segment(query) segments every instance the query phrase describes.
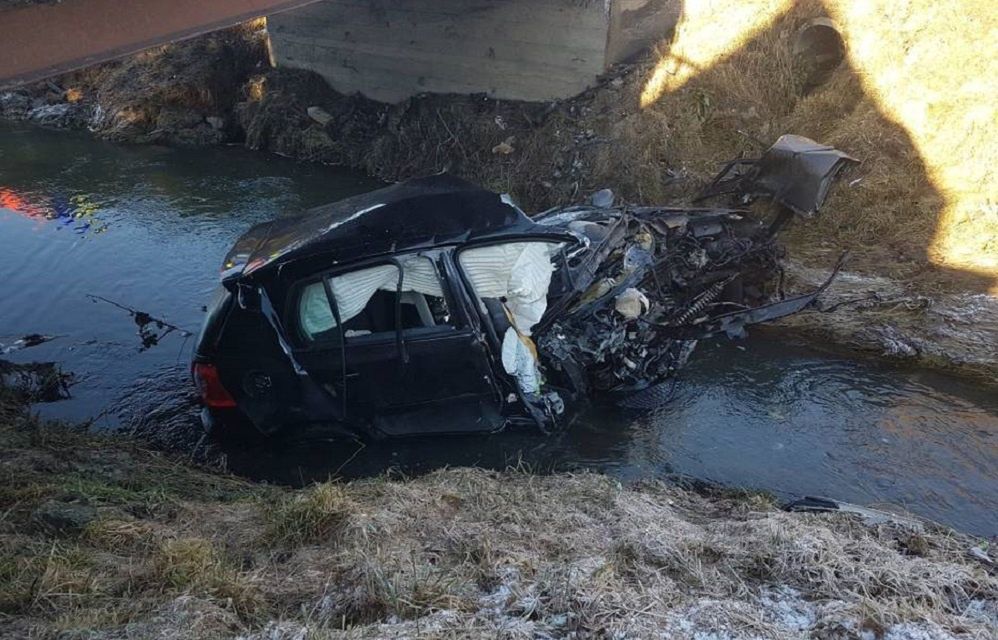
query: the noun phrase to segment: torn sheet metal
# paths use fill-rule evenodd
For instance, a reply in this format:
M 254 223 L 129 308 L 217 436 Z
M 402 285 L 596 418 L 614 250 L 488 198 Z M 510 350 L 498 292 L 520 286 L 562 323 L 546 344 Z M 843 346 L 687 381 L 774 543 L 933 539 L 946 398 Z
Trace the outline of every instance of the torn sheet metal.
M 592 392 L 610 393 L 620 398 L 660 383 L 673 375 L 687 362 L 698 339 L 716 332 L 704 330 L 733 313 L 764 306 L 773 294 L 780 250 L 761 223 L 748 218 L 744 212 L 728 210 L 682 210 L 649 207 L 574 210 L 569 226 L 587 231 L 588 246 L 564 261 L 566 266 L 557 272 L 561 293 L 551 303 L 551 310 L 534 332 L 547 382 L 569 388 L 565 395 L 585 396 Z M 542 225 L 548 215 L 560 217 L 554 224 L 565 224 L 563 210 L 541 216 Z
M 747 199 L 761 196 L 770 198 L 794 212 L 805 217 L 813 217 L 823 204 L 834 179 L 848 166 L 858 164 L 858 160 L 832 147 L 820 144 L 803 136 L 786 134 L 782 136 L 760 158 L 753 160 L 738 160 L 730 162 L 696 199 L 701 200 L 727 194 L 735 194 Z

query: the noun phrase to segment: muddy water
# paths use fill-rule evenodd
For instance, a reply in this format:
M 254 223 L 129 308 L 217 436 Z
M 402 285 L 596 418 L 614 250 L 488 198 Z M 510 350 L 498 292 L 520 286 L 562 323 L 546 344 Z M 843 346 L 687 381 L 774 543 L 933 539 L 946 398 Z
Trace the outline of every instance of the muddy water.
M 653 412 L 631 413 L 594 406 L 566 433 L 551 439 L 514 431 L 485 438 L 413 439 L 360 446 L 350 442 L 292 444 L 228 453 L 232 470 L 253 477 L 294 483 L 335 474 L 352 477 L 396 469 L 413 474 L 446 465 L 504 466 L 521 462 L 539 469 L 599 469 L 629 481 L 677 474 L 771 491 L 781 496 L 823 495 L 866 504 L 888 504 L 983 535 L 998 534 L 998 398 L 992 391 L 938 375 L 820 352 L 787 342 L 777 329 L 755 332 L 746 342 L 706 344 L 678 383 L 671 403 Z M 125 311 L 87 298 L 92 293 L 143 310 L 185 329 L 197 330 L 224 251 L 245 227 L 288 211 L 361 192 L 376 184 L 354 173 L 230 149 L 188 151 L 112 145 L 81 135 L 0 124 L 0 344 L 32 332 L 57 336 L 52 342 L 3 356 L 14 361 L 53 360 L 77 376 L 70 400 L 37 407 L 44 416 L 92 422 L 94 429 L 125 429 L 176 447 L 197 442 L 187 371 L 190 341 L 177 334 L 167 335 L 159 345 L 140 352 L 135 324 Z

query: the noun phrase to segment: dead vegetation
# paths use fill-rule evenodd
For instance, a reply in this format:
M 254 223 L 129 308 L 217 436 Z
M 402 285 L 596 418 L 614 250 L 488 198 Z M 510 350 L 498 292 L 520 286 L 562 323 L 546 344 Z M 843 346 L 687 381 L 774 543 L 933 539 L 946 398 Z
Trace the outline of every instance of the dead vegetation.
M 262 486 L 188 466 L 120 440 L 108 440 L 31 419 L 19 404 L 6 402 L 0 434 L 0 633 L 3 637 L 118 638 L 370 638 L 390 636 L 465 637 L 649 637 L 988 638 L 998 622 L 998 577 L 965 553 L 977 540 L 931 525 L 869 524 L 847 517 L 778 512 L 764 497 L 704 489 L 695 491 L 657 483 L 626 487 L 607 477 L 592 474 L 540 476 L 524 471 L 443 470 L 415 480 L 376 479 L 345 484 L 323 483 L 297 492 Z
M 57 83 L 43 82 L 33 88 L 32 93 L 42 102 L 41 113 L 45 113 L 44 103 L 69 104 L 74 109 L 61 115 L 71 123 L 80 122 L 103 137 L 116 141 L 191 146 L 223 143 L 233 139 L 232 106 L 239 98 L 248 77 L 261 69 L 267 60 L 267 42 L 262 20 L 172 45 L 156 47 L 122 60 L 94 66 L 59 78 Z M 25 115 L 37 120 L 30 109 Z

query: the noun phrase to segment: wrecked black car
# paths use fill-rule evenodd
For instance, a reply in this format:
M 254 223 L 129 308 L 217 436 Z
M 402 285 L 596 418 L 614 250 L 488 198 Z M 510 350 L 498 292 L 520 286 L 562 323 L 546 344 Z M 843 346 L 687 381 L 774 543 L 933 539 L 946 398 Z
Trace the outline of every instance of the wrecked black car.
M 447 175 L 412 180 L 254 227 L 238 240 L 224 261 L 220 287 L 210 308 L 195 350 L 193 372 L 204 406 L 201 418 L 209 432 L 227 436 L 300 431 L 357 436 L 389 436 L 451 432 L 489 432 L 522 422 L 548 432 L 567 425 L 572 407 L 597 393 L 625 406 L 640 407 L 661 403 L 662 390 L 689 358 L 699 340 L 720 334 L 739 336 L 746 326 L 801 311 L 818 293 L 785 298 L 779 288 L 781 250 L 774 237 L 791 215 L 814 215 L 832 179 L 851 159 L 835 150 L 795 136 L 785 136 L 758 161 L 730 163 L 704 195 L 771 196 L 784 211 L 766 223 L 740 209 L 615 206 L 610 192 L 598 192 L 590 204 L 550 210 L 529 218 L 508 198 Z

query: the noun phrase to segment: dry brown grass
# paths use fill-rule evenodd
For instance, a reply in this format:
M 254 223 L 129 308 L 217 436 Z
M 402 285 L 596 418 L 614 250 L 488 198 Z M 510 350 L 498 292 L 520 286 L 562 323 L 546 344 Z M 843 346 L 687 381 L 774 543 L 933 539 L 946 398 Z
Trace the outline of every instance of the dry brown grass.
M 332 483 L 321 483 L 313 486 L 306 490 L 286 497 L 275 506 L 266 510 L 266 530 L 264 534 L 265 542 L 270 545 L 288 548 L 310 543 L 334 541 L 346 524 L 348 517 L 355 507 L 342 486 Z
M 84 539 L 97 548 L 110 551 L 135 550 L 141 548 L 147 549 L 155 543 L 155 537 L 156 528 L 148 521 L 108 518 L 94 521 L 88 525 L 83 533 Z
M 304 547 L 263 571 L 261 578 L 284 608 L 278 628 L 323 637 L 375 637 L 413 633 L 437 637 L 530 637 L 537 634 L 636 637 L 664 634 L 680 637 L 727 632 L 730 637 L 791 638 L 807 633 L 833 638 L 837 632 L 856 635 L 861 628 L 892 630 L 901 638 L 911 624 L 931 635 L 960 629 L 970 637 L 985 638 L 998 596 L 998 582 L 980 567 L 961 559 L 968 540 L 941 530 L 911 530 L 908 525 L 868 526 L 848 518 L 783 514 L 767 508 L 761 511 L 740 498 L 707 498 L 659 484 L 629 490 L 606 478 L 589 474 L 540 477 L 520 472 L 494 473 L 476 470 L 446 470 L 410 482 L 365 481 L 344 487 L 354 503 L 341 537 Z
M 759 152 L 751 139 L 770 142 L 782 131 L 802 134 L 842 148 L 864 161 L 854 186 L 835 190 L 822 220 L 801 233 L 811 242 L 816 238 L 877 249 L 889 246 L 894 261 L 937 264 L 983 275 L 982 286 L 998 274 L 998 184 L 994 168 L 998 162 L 998 58 L 988 54 L 998 33 L 998 16 L 988 0 L 960 0 L 953 2 L 852 2 L 848 0 L 751 0 L 744 2 L 688 3 L 673 40 L 662 45 L 657 63 L 645 77 L 638 101 L 667 120 L 674 134 L 667 138 L 670 157 L 703 178 L 718 159 Z M 791 47 L 801 24 L 817 16 L 831 16 L 840 27 L 847 49 L 846 61 L 825 84 L 807 93 Z
M 252 616 L 262 603 L 260 592 L 252 576 L 235 568 L 232 561 L 224 557 L 225 552 L 217 547 L 215 542 L 209 539 L 193 537 L 179 537 L 163 540 L 155 549 L 150 559 L 152 570 L 146 577 L 152 587 L 158 587 L 167 593 L 196 593 L 200 596 L 225 602 L 235 611 L 246 617 Z
M 176 506 L 150 510 L 148 491 L 96 490 L 107 478 L 94 471 L 86 490 L 100 498 L 100 518 L 78 536 L 55 538 L 30 532 L 30 519 L 18 509 L 0 524 L 4 560 L 0 565 L 0 634 L 46 637 L 87 629 L 90 638 L 153 637 L 274 637 L 365 638 L 405 635 L 446 638 L 494 636 L 514 638 L 575 633 L 578 637 L 725 634 L 729 637 L 852 637 L 862 628 L 944 637 L 945 632 L 984 639 L 998 618 L 998 579 L 964 553 L 975 540 L 932 526 L 901 524 L 869 526 L 847 517 L 788 514 L 753 496 L 696 493 L 657 483 L 629 489 L 606 477 L 591 474 L 540 476 L 517 470 L 501 473 L 456 468 L 408 481 L 371 480 L 342 485 L 326 483 L 276 496 L 271 488 L 254 489 L 225 480 L 233 493 L 224 501 L 160 492 Z M 19 454 L 8 458 L 21 476 L 59 486 L 66 471 L 39 475 L 39 468 L 59 468 L 59 459 L 102 455 L 102 473 L 114 478 L 113 459 L 141 477 L 162 462 L 146 453 L 110 442 L 76 437 L 72 449 L 45 449 L 45 456 L 29 456 L 32 446 L 17 437 L 4 438 Z M 204 472 L 188 469 L 189 485 L 207 486 Z M 175 466 L 170 483 L 178 482 L 181 469 Z
M 526 471 L 443 470 L 409 481 L 376 479 L 346 484 L 323 483 L 300 491 L 275 489 L 185 466 L 122 440 L 94 437 L 28 418 L 23 405 L 0 405 L 0 449 L 5 477 L 0 489 L 0 637 L 175 638 L 285 638 L 306 632 L 310 638 L 375 638 L 388 636 L 524 638 L 542 636 L 695 638 L 710 633 L 732 638 L 852 638 L 863 628 L 899 638 L 989 638 L 998 621 L 998 575 L 966 553 L 981 541 L 932 525 L 907 522 L 869 526 L 848 516 L 781 513 L 762 497 L 655 484 L 627 487 L 608 477 L 590 474 L 538 476 Z M 31 513 L 54 496 L 95 506 L 97 519 L 79 533 L 38 529 Z
M 314 638 L 370 638 L 401 635 L 448 638 L 564 636 L 593 637 L 689 637 L 714 633 L 733 638 L 855 637 L 861 628 L 893 633 L 895 637 L 987 637 L 998 618 L 998 578 L 965 554 L 974 539 L 928 525 L 900 524 L 870 526 L 848 517 L 785 514 L 757 496 L 694 492 L 657 483 L 628 488 L 607 477 L 590 474 L 539 476 L 523 471 L 444 470 L 410 481 L 369 480 L 347 484 L 322 483 L 301 491 L 274 490 L 188 468 L 123 442 L 92 437 L 25 420 L 23 409 L 7 409 L 19 421 L 0 425 L 0 439 L 10 480 L 0 495 L 0 635 L 49 638 L 86 631 L 93 640 L 121 637 L 296 637 L 303 629 Z M 32 509 L 55 495 L 96 506 L 98 518 L 78 534 L 43 532 L 32 526 Z
M 113 140 L 189 145 L 217 144 L 226 140 L 225 134 L 205 122 L 206 117 L 226 118 L 247 77 L 267 56 L 265 38 L 260 35 L 262 23 L 253 21 L 239 27 L 221 31 L 180 43 L 155 47 L 119 61 L 95 66 L 63 77 L 59 81 L 76 98 L 98 106 L 91 119 L 90 129 Z

